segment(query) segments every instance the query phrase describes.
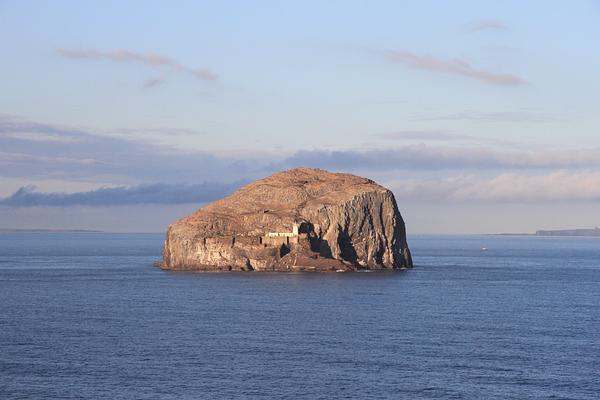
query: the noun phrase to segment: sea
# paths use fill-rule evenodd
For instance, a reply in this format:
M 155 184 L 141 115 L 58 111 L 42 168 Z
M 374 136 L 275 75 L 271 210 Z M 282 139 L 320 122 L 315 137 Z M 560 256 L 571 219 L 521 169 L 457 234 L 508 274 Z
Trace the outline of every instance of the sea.
M 162 234 L 65 233 L 21 232 L 0 234 L 0 399 L 600 399 L 600 239 L 522 236 L 450 235 L 413 235 L 408 238 L 416 266 L 411 270 L 363 273 L 199 273 L 163 271 L 152 264 L 161 258 Z

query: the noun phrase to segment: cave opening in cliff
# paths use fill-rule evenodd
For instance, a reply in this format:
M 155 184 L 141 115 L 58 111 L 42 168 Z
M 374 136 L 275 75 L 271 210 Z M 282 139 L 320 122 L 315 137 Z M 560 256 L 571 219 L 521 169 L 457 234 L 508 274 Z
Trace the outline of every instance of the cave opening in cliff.
M 289 253 L 290 253 L 291 249 L 287 246 L 284 244 L 282 244 L 280 248 L 280 257 L 283 257 Z

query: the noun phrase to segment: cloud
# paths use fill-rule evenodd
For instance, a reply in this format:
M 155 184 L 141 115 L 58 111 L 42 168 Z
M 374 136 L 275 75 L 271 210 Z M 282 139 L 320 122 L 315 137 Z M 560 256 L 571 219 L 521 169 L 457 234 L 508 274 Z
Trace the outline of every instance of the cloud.
M 155 132 L 134 129 L 117 136 L 108 136 L 92 131 L 0 116 L 0 175 L 7 178 L 33 181 L 48 180 L 58 181 L 111 183 L 115 185 L 148 182 L 190 183 L 212 181 L 228 182 L 258 178 L 279 170 L 302 166 L 322 168 L 368 175 L 406 171 L 491 171 L 496 170 L 511 171 L 568 169 L 577 170 L 600 167 L 600 149 L 553 149 L 501 147 L 492 142 L 466 143 L 470 138 L 459 135 L 455 136 L 442 132 L 428 131 L 428 143 L 399 143 L 395 145 L 388 142 L 380 147 L 342 150 L 306 149 L 294 153 L 264 154 L 257 151 L 234 155 L 229 155 L 197 150 L 180 150 L 139 140 Z M 59 140 L 41 141 L 19 136 L 20 132 L 31 132 L 59 138 Z M 196 134 L 200 132 L 174 129 L 171 133 L 167 130 L 164 135 Z M 414 138 L 424 133 L 419 131 L 404 131 L 399 134 Z M 62 141 L 63 136 L 69 143 Z
M 72 143 L 85 141 L 87 135 L 80 129 L 61 125 L 38 123 L 38 122 L 22 118 L 12 115 L 0 114 L 0 138 L 11 138 L 16 140 L 40 142 L 53 142 Z
M 224 183 L 206 182 L 206 183 L 191 185 L 159 183 L 131 186 L 105 187 L 90 191 L 71 193 L 62 193 L 54 192 L 46 193 L 37 191 L 35 186 L 23 186 L 13 194 L 0 200 L 0 206 L 19 207 L 54 206 L 105 206 L 143 204 L 172 204 L 203 203 L 216 200 L 227 195 L 242 185 L 242 181 L 228 184 Z
M 71 59 L 104 60 L 119 62 L 137 63 L 153 67 L 164 67 L 180 73 L 185 73 L 202 80 L 213 81 L 217 79 L 217 75 L 211 70 L 207 68 L 193 68 L 186 66 L 175 60 L 169 57 L 156 54 L 151 52 L 147 53 L 142 53 L 126 50 L 102 51 L 91 49 L 66 49 L 57 49 L 57 52 L 60 56 Z
M 413 68 L 439 72 L 468 77 L 484 82 L 498 85 L 513 86 L 522 85 L 526 83 L 524 79 L 513 74 L 488 71 L 472 67 L 469 63 L 461 59 L 457 58 L 446 60 L 441 59 L 425 54 L 418 54 L 406 51 L 386 51 L 385 58 L 391 62 L 405 65 Z
M 328 151 L 324 150 L 306 150 L 300 151 L 274 165 L 274 169 L 279 169 L 300 166 L 314 166 L 328 169 L 358 171 L 430 170 L 483 169 L 543 169 L 600 167 L 600 149 L 572 150 L 544 150 L 534 151 L 512 150 L 498 150 L 491 147 L 481 146 L 437 146 L 421 144 L 415 144 L 385 149 Z
M 404 130 L 400 131 L 377 134 L 375 136 L 386 139 L 397 140 L 410 140 L 433 141 L 454 141 L 475 140 L 479 140 L 478 138 L 468 135 L 462 135 L 433 130 Z
M 74 144 L 101 140 L 118 140 L 119 137 L 127 136 L 127 140 L 139 140 L 143 142 L 147 140 L 150 136 L 193 136 L 206 135 L 206 132 L 194 129 L 174 127 L 121 128 L 117 128 L 103 131 L 97 130 L 93 131 L 89 129 L 81 127 L 73 127 L 60 125 L 41 123 L 10 115 L 4 115 L 0 114 L 0 139 L 12 139 L 16 141 L 29 142 L 53 142 L 65 144 Z
M 195 136 L 206 135 L 208 132 L 192 129 L 182 128 L 164 127 L 159 128 L 118 128 L 113 131 L 115 133 L 130 135 L 138 137 L 141 135 L 152 134 L 167 136 Z
M 394 191 L 398 199 L 434 202 L 488 202 L 492 203 L 507 202 L 527 203 L 546 202 L 600 201 L 600 172 L 577 172 L 559 171 L 541 175 L 536 175 L 512 173 L 504 173 L 491 178 L 484 178 L 471 175 L 440 178 L 415 181 L 397 181 L 388 183 Z
M 36 142 L 59 142 L 65 144 L 78 142 L 82 140 L 81 138 L 65 136 L 55 135 L 47 133 L 39 132 L 15 131 L 10 132 L 0 132 L 0 135 L 5 138 L 9 138 L 18 140 Z
M 257 176 L 257 171 L 265 162 L 248 157 L 242 159 L 218 155 L 207 151 L 181 150 L 169 146 L 168 137 L 174 135 L 200 135 L 204 132 L 181 128 L 150 128 L 120 129 L 109 133 L 85 128 L 42 123 L 13 116 L 0 115 L 0 175 L 15 178 L 91 181 L 122 183 L 153 182 L 159 181 L 172 182 L 188 182 L 211 181 L 213 176 L 218 176 L 222 179 L 233 180 L 248 176 Z M 52 139 L 41 141 L 36 137 L 33 141 L 31 134 Z M 159 138 L 166 144 L 162 145 L 151 143 Z
M 162 77 L 157 77 L 159 78 L 155 78 L 147 79 L 144 83 L 143 87 L 148 89 L 151 88 L 157 87 L 162 85 L 166 82 L 166 78 Z
M 77 164 L 82 165 L 103 164 L 100 161 L 92 158 L 81 158 L 59 157 L 49 157 L 45 156 L 28 154 L 24 153 L 19 153 L 1 152 L 0 150 L 0 165 L 4 162 L 30 162 L 28 163 L 37 162 L 44 162 L 61 163 L 75 165 Z
M 492 203 L 581 202 L 600 201 L 600 172 L 577 172 L 559 171 L 541 175 L 534 175 L 519 173 L 505 173 L 489 178 L 473 175 L 461 175 L 441 178 L 385 182 L 386 186 L 393 190 L 399 201 L 413 201 L 433 203 Z M 233 183 L 207 182 L 194 185 L 159 183 L 130 186 L 105 187 L 89 191 L 71 193 L 49 192 L 40 192 L 33 186 L 24 186 L 11 195 L 0 200 L 0 206 L 17 208 L 46 206 L 53 207 L 83 206 L 92 207 L 144 204 L 199 204 L 217 200 L 233 192 L 248 181 L 237 181 Z
M 518 143 L 508 140 L 485 137 L 481 137 L 472 135 L 458 134 L 441 131 L 431 130 L 401 130 L 403 131 L 398 131 L 376 134 L 374 136 L 384 139 L 389 140 L 409 142 L 437 142 L 442 143 L 481 144 L 500 146 L 519 147 Z
M 503 31 L 507 30 L 507 27 L 503 21 L 496 19 L 483 19 L 481 20 L 473 21 L 465 27 L 466 31 L 469 32 L 494 31 Z
M 535 113 L 527 111 L 511 111 L 489 112 L 479 112 L 469 111 L 467 112 L 455 113 L 444 115 L 419 118 L 417 119 L 435 121 L 461 120 L 488 121 L 498 122 L 539 123 L 558 121 L 557 118 L 543 114 Z

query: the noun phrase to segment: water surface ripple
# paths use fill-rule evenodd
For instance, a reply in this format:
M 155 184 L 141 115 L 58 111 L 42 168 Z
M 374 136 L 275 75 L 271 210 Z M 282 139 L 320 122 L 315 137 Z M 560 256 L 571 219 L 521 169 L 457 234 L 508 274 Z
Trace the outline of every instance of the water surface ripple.
M 163 235 L 146 234 L 56 233 L 0 233 L 0 398 L 5 399 L 231 399 L 235 398 L 378 399 L 598 399 L 600 389 L 600 239 L 478 236 L 412 236 L 409 240 L 416 267 L 409 271 L 394 273 L 316 274 L 252 273 L 169 273 L 150 266 L 160 255 Z

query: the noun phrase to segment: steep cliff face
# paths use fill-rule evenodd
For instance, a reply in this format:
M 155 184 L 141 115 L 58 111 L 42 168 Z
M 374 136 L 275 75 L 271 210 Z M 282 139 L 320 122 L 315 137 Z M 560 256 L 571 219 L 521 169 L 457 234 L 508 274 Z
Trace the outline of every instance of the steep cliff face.
M 164 247 L 162 268 L 189 270 L 300 271 L 334 271 L 394 269 L 412 267 L 412 261 L 406 240 L 405 227 L 392 192 L 368 179 L 348 174 L 332 173 L 317 169 L 300 168 L 278 173 L 247 185 L 228 197 L 210 204 L 169 226 Z

